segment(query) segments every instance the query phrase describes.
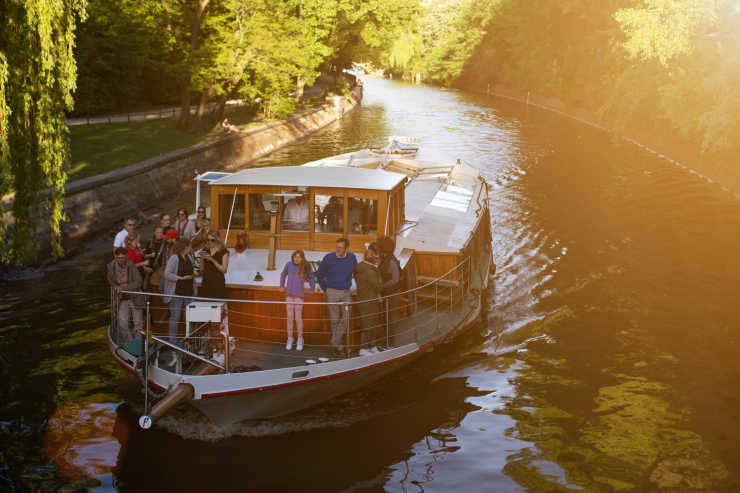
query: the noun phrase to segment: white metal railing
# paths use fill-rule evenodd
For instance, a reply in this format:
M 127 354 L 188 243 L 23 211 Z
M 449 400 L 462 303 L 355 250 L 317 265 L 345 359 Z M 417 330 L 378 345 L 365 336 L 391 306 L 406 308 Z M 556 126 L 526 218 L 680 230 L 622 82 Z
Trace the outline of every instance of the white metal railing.
M 197 296 L 168 295 L 167 298 L 184 298 L 191 301 L 222 303 L 227 307 L 225 320 L 220 324 L 212 324 L 187 336 L 182 336 L 186 317 L 184 307 L 176 326 L 175 336 L 164 336 L 169 330 L 171 314 L 165 304 L 154 302 L 166 296 L 160 293 L 129 291 L 111 292 L 111 334 L 115 343 L 121 344 L 123 331 L 130 331 L 130 327 L 118 327 L 118 304 L 120 294 L 146 297 L 145 305 L 131 308 L 142 310 L 145 325 L 139 332 L 144 337 L 144 353 L 147 362 L 150 354 L 149 341 L 159 344 L 154 349 L 156 359 L 161 351 L 172 350 L 177 356 L 176 373 L 186 373 L 195 367 L 194 362 L 206 363 L 228 373 L 239 367 L 249 367 L 271 356 L 283 366 L 297 366 L 330 356 L 331 345 L 326 343 L 327 335 L 331 335 L 332 317 L 328 316 L 329 307 L 339 306 L 343 314 L 341 346 L 345 348 L 341 357 L 346 358 L 352 357 L 355 350 L 376 347 L 387 349 L 415 342 L 421 346 L 438 338 L 454 328 L 478 300 L 471 292 L 472 260 L 469 256 L 440 277 L 423 282 L 415 281 L 417 285 L 376 299 L 345 302 L 303 302 L 303 334 L 305 342 L 303 352 L 287 351 L 283 349 L 287 335 L 287 313 L 285 307 L 291 302 L 283 301 L 201 298 Z M 255 310 L 255 304 L 269 308 L 262 313 Z M 294 326 L 293 334 L 298 336 L 298 329 Z M 215 348 L 219 357 L 212 356 Z M 335 351 L 332 357 L 339 358 Z

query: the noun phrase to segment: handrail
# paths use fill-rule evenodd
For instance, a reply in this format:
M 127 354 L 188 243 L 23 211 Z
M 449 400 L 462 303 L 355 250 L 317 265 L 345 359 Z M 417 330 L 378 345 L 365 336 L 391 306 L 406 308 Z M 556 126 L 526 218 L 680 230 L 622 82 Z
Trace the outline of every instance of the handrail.
M 305 302 L 304 305 L 338 305 L 345 313 L 346 325 L 342 339 L 346 338 L 346 358 L 351 358 L 353 350 L 366 344 L 388 348 L 404 344 L 403 340 L 413 340 L 420 344 L 438 336 L 442 326 L 449 323 L 445 315 L 462 305 L 470 291 L 473 259 L 469 254 L 465 258 L 442 275 L 426 282 L 425 276 L 415 280 L 420 286 L 369 300 L 342 302 Z M 160 345 L 156 351 L 166 348 L 187 357 L 205 363 L 226 373 L 231 371 L 229 360 L 231 351 L 252 351 L 247 347 L 237 347 L 239 341 L 247 343 L 256 341 L 280 346 L 284 343 L 238 336 L 233 342 L 229 329 L 228 314 L 248 313 L 237 308 L 239 304 L 253 303 L 283 306 L 292 303 L 288 301 L 249 300 L 224 298 L 209 298 L 127 290 L 121 290 L 117 293 L 146 296 L 146 327 L 134 331 L 144 336 L 144 360 L 148 362 L 151 348 L 147 342 L 154 341 Z M 225 320 L 225 330 L 220 333 L 226 337 L 223 351 L 224 363 L 202 354 L 200 349 L 180 345 L 169 337 L 152 333 L 152 319 L 150 315 L 150 304 L 152 296 L 203 301 L 207 303 L 231 303 L 222 322 L 222 329 Z M 119 335 L 117 302 L 119 298 L 112 289 L 111 330 L 116 330 L 116 339 Z M 259 330 L 284 333 L 285 329 L 268 326 L 262 327 L 260 322 L 240 324 L 235 321 L 237 328 Z M 377 303 L 376 312 L 363 314 L 359 306 L 356 312 L 352 305 L 362 305 L 370 302 Z M 310 346 L 316 349 L 328 350 L 334 346 L 333 342 L 328 344 L 312 342 Z M 456 271 L 460 272 L 457 283 L 441 284 Z M 185 335 L 184 340 L 200 340 L 221 339 L 217 336 L 195 337 Z M 428 289 L 434 289 L 433 303 L 422 311 L 417 310 L 432 296 Z M 325 335 L 325 330 L 313 330 L 308 326 L 302 333 L 307 335 L 320 333 Z M 398 318 L 393 314 L 410 306 L 405 317 Z M 328 318 L 312 318 L 305 321 L 331 321 L 331 310 Z M 379 317 L 371 320 L 369 325 L 365 322 L 357 322 L 364 317 Z M 358 333 L 362 342 L 352 341 L 352 336 Z M 399 303 L 395 297 L 410 295 Z M 377 328 L 385 327 L 384 335 L 378 334 Z M 180 359 L 175 372 L 181 374 Z M 267 319 L 283 319 L 270 315 L 268 310 Z M 351 329 L 351 320 L 355 320 L 355 328 Z M 210 343 L 206 341 L 206 348 L 210 348 Z M 296 359 L 304 359 L 297 355 Z M 370 339 L 363 339 L 369 335 Z
M 195 296 L 188 296 L 139 291 L 121 290 L 118 292 L 128 294 L 171 298 L 194 299 L 201 301 L 223 302 L 244 303 L 271 304 L 284 305 L 287 301 L 253 300 L 223 298 L 210 298 Z M 374 300 L 384 300 L 422 290 L 433 285 L 439 281 L 443 280 L 469 261 L 470 257 L 468 254 L 461 262 L 441 276 L 430 281 L 420 286 L 400 292 L 378 297 Z M 304 305 L 341 305 L 339 306 L 367 303 L 367 299 L 362 301 L 340 302 L 304 302 Z
M 185 353 L 187 355 L 216 367 L 226 372 L 225 366 L 220 365 L 206 358 L 204 358 L 181 347 L 171 343 L 157 336 L 152 334 L 151 339 L 156 341 L 170 348 L 171 349 Z

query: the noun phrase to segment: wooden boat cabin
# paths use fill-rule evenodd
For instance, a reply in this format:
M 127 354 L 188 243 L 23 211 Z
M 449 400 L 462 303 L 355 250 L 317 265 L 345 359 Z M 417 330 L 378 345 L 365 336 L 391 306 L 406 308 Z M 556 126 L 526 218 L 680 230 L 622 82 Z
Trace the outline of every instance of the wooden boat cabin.
M 400 158 L 385 162 L 367 151 L 360 151 L 298 166 L 245 169 L 210 182 L 210 205 L 211 227 L 219 230 L 231 252 L 226 281 L 228 299 L 284 301 L 286 296 L 279 289 L 281 271 L 294 250 L 302 249 L 315 271 L 325 254 L 335 250 L 337 239 L 344 237 L 350 241 L 349 251 L 354 252 L 360 261 L 367 245 L 382 236 L 390 236 L 396 240 L 396 250 L 407 284 L 402 288 L 410 289 L 437 278 L 452 270 L 467 258 L 472 259 L 467 272 L 459 268 L 441 283 L 450 288 L 449 298 L 458 299 L 464 292 L 463 277 L 470 277 L 470 269 L 487 273 L 490 262 L 490 228 L 486 185 L 475 168 L 463 163 L 451 165 Z M 231 335 L 254 342 L 285 342 L 285 305 L 264 303 L 231 303 L 228 309 Z M 328 345 L 330 329 L 326 307 L 307 304 L 303 310 L 305 344 Z M 316 292 L 307 294 L 306 302 L 326 302 L 317 285 Z M 246 237 L 247 249 L 241 254 L 234 250 L 239 236 Z M 399 311 L 410 304 L 398 303 Z
M 394 237 L 404 222 L 404 185 L 407 176 L 382 170 L 350 167 L 321 167 L 298 166 L 247 169 L 211 183 L 211 225 L 221 231 L 223 239 L 228 235 L 227 247 L 234 247 L 237 232 L 246 232 L 249 249 L 269 249 L 273 239 L 277 250 L 297 250 L 325 252 L 334 250 L 337 239 L 344 237 L 350 240 L 350 252 L 364 252 L 365 244 L 385 235 Z
M 246 169 L 210 183 L 211 227 L 219 230 L 231 253 L 226 279 L 228 298 L 283 302 L 286 296 L 279 290 L 280 274 L 294 250 L 303 250 L 314 271 L 325 254 L 335 250 L 338 238 L 348 238 L 349 248 L 361 261 L 366 245 L 385 235 L 395 237 L 405 222 L 404 186 L 407 180 L 405 175 L 382 170 L 351 167 L 323 167 L 297 166 Z M 229 313 L 230 333 L 238 338 L 254 341 L 285 342 L 285 306 L 280 304 L 232 304 Z M 326 345 L 329 335 L 328 314 L 324 306 L 306 305 L 303 310 L 304 334 L 307 344 Z M 307 294 L 306 302 L 323 302 L 327 300 L 316 285 L 316 293 Z M 233 249 L 240 234 L 246 237 L 248 248 L 241 254 Z

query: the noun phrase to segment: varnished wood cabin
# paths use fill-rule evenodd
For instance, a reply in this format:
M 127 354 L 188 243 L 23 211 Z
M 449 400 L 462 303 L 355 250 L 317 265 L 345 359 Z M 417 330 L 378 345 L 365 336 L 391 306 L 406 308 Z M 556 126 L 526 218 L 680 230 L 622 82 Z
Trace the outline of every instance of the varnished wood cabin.
M 446 274 L 467 257 L 474 257 L 471 267 L 488 269 L 490 258 L 490 230 L 486 187 L 475 168 L 459 162 L 451 165 L 407 159 L 384 160 L 366 151 L 360 151 L 299 166 L 247 169 L 210 182 L 210 226 L 219 230 L 231 252 L 226 282 L 229 299 L 284 301 L 286 295 L 278 289 L 280 273 L 294 250 L 302 249 L 315 269 L 326 253 L 334 251 L 337 239 L 344 237 L 350 240 L 349 250 L 361 259 L 366 245 L 386 235 L 396 239 L 396 254 L 406 275 L 408 289 Z M 255 342 L 280 342 L 285 340 L 285 309 L 283 304 L 229 303 L 229 324 L 232 335 Z M 303 314 L 305 344 L 327 344 L 330 332 L 326 307 L 304 305 Z M 472 273 L 457 271 L 445 280 L 453 298 L 462 292 L 463 277 Z M 248 249 L 240 255 L 233 250 L 240 232 L 246 234 Z M 324 302 L 326 297 L 318 291 L 308 294 L 305 302 Z M 399 313 L 408 310 L 406 303 L 399 303 Z

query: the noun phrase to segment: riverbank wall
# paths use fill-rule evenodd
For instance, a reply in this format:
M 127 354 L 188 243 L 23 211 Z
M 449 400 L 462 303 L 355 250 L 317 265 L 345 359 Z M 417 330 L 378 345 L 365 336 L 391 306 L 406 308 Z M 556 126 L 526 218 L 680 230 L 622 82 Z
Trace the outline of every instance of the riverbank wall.
M 570 118 L 612 134 L 673 165 L 686 169 L 691 173 L 710 183 L 717 183 L 722 190 L 740 199 L 740 170 L 735 163 L 737 158 L 731 153 L 703 154 L 700 145 L 680 138 L 668 128 L 653 128 L 649 125 L 638 129 L 629 129 L 619 134 L 612 128 L 601 124 L 595 112 L 585 108 L 572 106 L 555 97 L 532 94 L 526 90 L 493 84 L 485 88 L 459 87 L 464 90 L 512 100 L 531 105 Z
M 326 103 L 315 109 L 294 115 L 285 120 L 264 125 L 154 157 L 110 172 L 70 182 L 66 186 L 64 213 L 68 219 L 62 224 L 62 245 L 66 254 L 72 254 L 87 240 L 97 234 L 108 234 L 112 228 L 120 228 L 120 224 L 125 217 L 132 216 L 137 217 L 141 211 L 157 209 L 159 204 L 176 195 L 193 188 L 195 173 L 210 170 L 232 171 L 246 167 L 252 162 L 284 146 L 307 136 L 341 118 L 359 104 L 363 95 L 362 85 L 355 85 L 348 96 L 329 96 Z M 48 225 L 42 220 L 39 236 L 39 260 L 43 262 L 50 256 L 50 237 Z

